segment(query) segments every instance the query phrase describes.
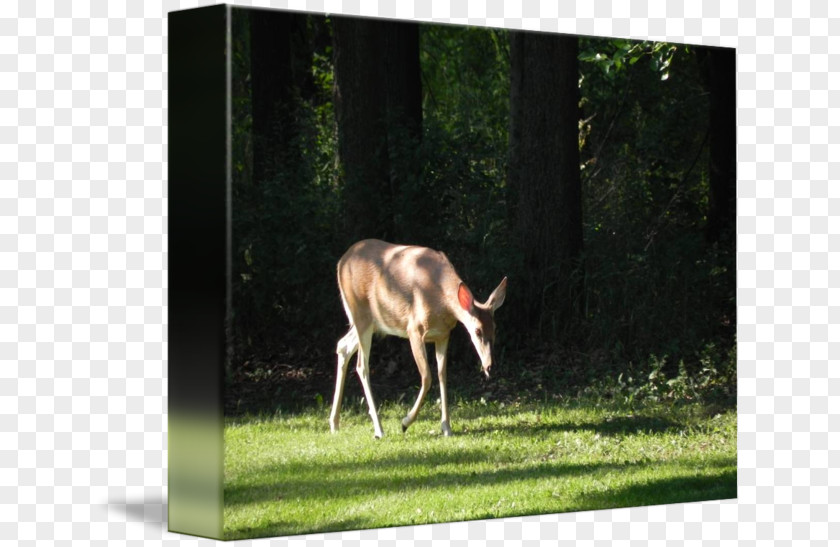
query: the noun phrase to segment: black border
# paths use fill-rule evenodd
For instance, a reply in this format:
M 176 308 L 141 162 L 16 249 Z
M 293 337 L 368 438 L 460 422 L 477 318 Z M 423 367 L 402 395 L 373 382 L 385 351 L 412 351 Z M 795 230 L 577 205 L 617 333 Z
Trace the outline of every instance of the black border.
M 222 528 L 223 381 L 226 352 L 226 331 L 229 211 L 228 176 L 228 29 L 230 9 L 226 4 L 168 13 L 168 129 L 169 133 L 168 174 L 168 390 L 169 438 L 169 530 L 198 535 L 221 538 Z M 196 462 L 208 457 L 207 449 L 218 452 L 206 468 Z M 190 440 L 182 439 L 184 429 L 190 432 Z M 183 518 L 183 514 L 192 514 L 194 518 Z

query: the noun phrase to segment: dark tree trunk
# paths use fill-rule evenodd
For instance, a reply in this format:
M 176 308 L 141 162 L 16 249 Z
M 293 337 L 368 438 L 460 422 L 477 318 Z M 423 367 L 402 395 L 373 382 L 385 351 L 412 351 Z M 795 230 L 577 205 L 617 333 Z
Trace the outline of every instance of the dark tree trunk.
M 260 183 L 273 175 L 278 153 L 286 147 L 289 137 L 288 124 L 286 118 L 292 95 L 292 58 L 290 36 L 293 15 L 285 12 L 254 10 L 250 12 L 250 35 L 252 99 L 253 163 L 253 178 L 256 183 Z
M 710 150 L 710 177 L 709 212 L 706 236 L 709 242 L 716 242 L 734 248 L 736 205 L 736 73 L 735 50 L 726 48 L 708 48 L 705 59 L 708 72 L 708 86 L 710 94 L 710 116 L 709 120 Z
M 371 237 L 391 239 L 394 233 L 393 218 L 393 191 L 389 178 L 386 117 L 387 112 L 386 77 L 382 60 L 384 42 L 381 22 L 375 20 L 335 17 L 333 21 L 333 48 L 335 77 L 334 100 L 338 131 L 338 153 L 343 172 L 345 212 L 345 233 L 353 240 Z
M 384 32 L 385 48 L 381 55 L 385 63 L 387 94 L 387 103 L 389 119 L 406 130 L 412 138 L 419 140 L 422 129 L 422 102 L 419 39 L 419 26 L 414 22 L 381 22 Z
M 561 328 L 573 306 L 573 273 L 583 248 L 581 190 L 578 139 L 579 101 L 577 55 L 578 49 L 577 38 L 537 33 L 511 32 L 511 66 L 509 160 L 508 179 L 515 232 L 522 254 L 522 273 L 511 287 L 516 287 L 515 320 L 527 329 Z
M 697 53 L 709 98 L 709 205 L 706 229 L 706 242 L 716 248 L 717 267 L 727 272 L 727 277 L 713 285 L 714 289 L 707 298 L 719 300 L 718 308 L 722 312 L 711 320 L 719 320 L 721 333 L 728 337 L 734 337 L 736 322 L 734 315 L 736 292 L 735 264 L 736 230 L 736 58 L 734 49 L 710 47 L 697 49 Z
M 423 208 L 417 205 L 423 198 L 420 182 L 421 171 L 418 149 L 422 136 L 422 98 L 419 43 L 419 25 L 415 23 L 383 21 L 384 49 L 382 56 L 386 78 L 386 85 L 389 176 L 394 203 L 394 235 L 397 240 L 416 242 L 419 225 L 425 221 Z

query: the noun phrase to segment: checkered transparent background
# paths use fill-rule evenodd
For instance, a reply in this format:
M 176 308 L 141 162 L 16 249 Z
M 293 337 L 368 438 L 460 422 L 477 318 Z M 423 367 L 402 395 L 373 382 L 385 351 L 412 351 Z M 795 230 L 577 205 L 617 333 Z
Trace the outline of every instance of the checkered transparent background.
M 65 540 L 210 543 L 166 532 L 166 160 L 166 12 L 206 2 L 148 1 L 41 2 L 4 0 L 0 5 L 0 513 L 0 538 L 45 542 Z M 732 46 L 738 47 L 739 483 L 739 500 L 305 536 L 284 541 L 292 545 L 426 543 L 440 539 L 478 545 L 512 539 L 551 546 L 559 539 L 590 545 L 616 539 L 656 545 L 684 539 L 690 544 L 770 541 L 823 544 L 840 539 L 840 473 L 828 463 L 840 461 L 838 423 L 840 336 L 840 185 L 840 129 L 840 3 L 828 1 L 674 2 L 637 0 L 560 2 L 470 1 L 301 0 L 236 4 L 404 18 Z

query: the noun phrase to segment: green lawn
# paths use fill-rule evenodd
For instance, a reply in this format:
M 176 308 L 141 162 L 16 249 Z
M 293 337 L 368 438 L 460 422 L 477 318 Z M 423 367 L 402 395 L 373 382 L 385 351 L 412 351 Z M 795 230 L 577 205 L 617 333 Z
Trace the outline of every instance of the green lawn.
M 593 403 L 485 405 L 479 403 L 450 405 L 453 437 L 441 437 L 436 406 L 427 401 L 417 422 L 403 435 L 399 423 L 408 406 L 386 405 L 380 413 L 386 437 L 375 441 L 369 416 L 351 407 L 342 413 L 341 431 L 334 435 L 329 433 L 328 408 L 287 416 L 229 419 L 225 431 L 225 487 L 224 532 L 227 539 L 285 535 L 549 513 L 730 498 L 736 497 L 736 410 L 711 410 L 699 404 L 672 406 L 656 404 L 627 407 L 616 404 Z

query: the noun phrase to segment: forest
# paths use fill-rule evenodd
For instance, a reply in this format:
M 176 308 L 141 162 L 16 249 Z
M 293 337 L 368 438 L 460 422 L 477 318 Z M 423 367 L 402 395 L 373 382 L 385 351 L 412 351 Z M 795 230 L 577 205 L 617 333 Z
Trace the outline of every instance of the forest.
M 735 50 L 664 43 L 234 8 L 231 30 L 232 251 L 232 309 L 225 383 L 225 414 L 286 412 L 329 405 L 335 380 L 335 347 L 348 328 L 336 281 L 336 262 L 351 244 L 366 237 L 426 246 L 445 252 L 478 299 L 483 301 L 504 276 L 508 277 L 507 301 L 497 314 L 494 374 L 484 379 L 465 330 L 456 326 L 449 349 L 449 390 L 455 400 L 559 400 L 587 394 L 607 398 L 703 401 L 734 408 L 736 387 L 735 140 Z M 371 379 L 378 401 L 412 400 L 420 380 L 407 341 L 390 337 L 373 340 Z M 350 380 L 345 393 L 349 399 L 362 397 L 358 381 Z

